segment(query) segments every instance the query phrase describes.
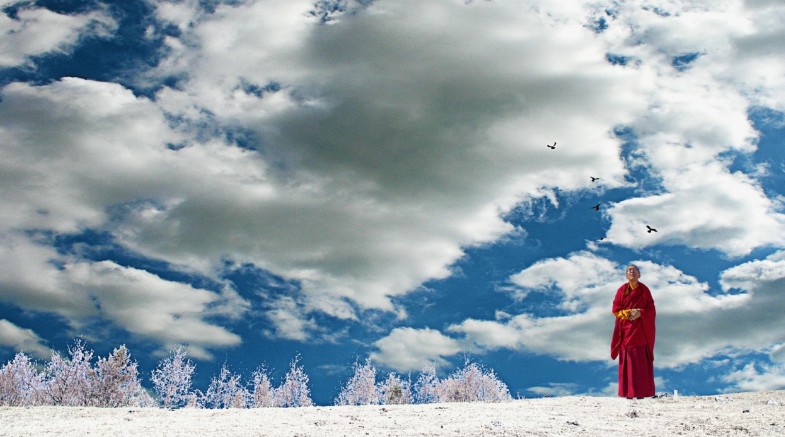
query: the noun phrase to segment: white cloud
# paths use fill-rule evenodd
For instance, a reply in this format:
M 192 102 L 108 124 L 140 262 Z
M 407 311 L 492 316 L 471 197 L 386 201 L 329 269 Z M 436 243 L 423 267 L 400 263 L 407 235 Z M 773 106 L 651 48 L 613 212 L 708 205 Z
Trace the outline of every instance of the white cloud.
M 51 350 L 45 345 L 45 341 L 37 334 L 33 330 L 22 328 L 5 319 L 0 319 L 0 347 L 11 347 L 17 351 L 22 352 L 35 357 L 47 359 L 51 357 Z
M 148 100 L 137 97 L 119 85 L 68 78 L 39 88 L 17 82 L 2 89 L 1 111 L 4 158 L 0 166 L 3 199 L 0 255 L 6 268 L 0 274 L 0 299 L 26 309 L 56 313 L 74 327 L 86 326 L 94 316 L 109 321 L 128 332 L 159 342 L 163 346 L 189 341 L 201 357 L 209 357 L 205 348 L 239 344 L 241 338 L 222 327 L 203 321 L 208 317 L 242 313 L 247 305 L 233 290 L 225 289 L 219 294 L 163 279 L 150 273 L 109 263 L 89 263 L 69 258 L 57 253 L 37 231 L 61 233 L 76 232 L 86 228 L 113 230 L 112 216 L 127 211 L 147 211 L 158 202 L 178 203 L 182 186 L 198 194 L 203 188 L 193 183 L 208 173 L 219 174 L 246 167 L 229 165 L 225 161 L 204 158 L 201 154 L 221 149 L 218 145 L 202 147 L 197 157 L 204 165 L 193 168 L 187 150 L 184 159 L 172 159 L 175 152 L 167 147 L 167 143 L 178 143 L 182 137 L 170 128 L 160 110 Z M 240 160 L 240 155 L 229 153 L 228 159 Z M 186 268 L 207 268 L 197 262 Z M 244 173 L 243 177 L 254 178 L 254 173 Z
M 273 331 L 267 332 L 268 337 L 302 341 L 308 339 L 313 331 L 317 328 L 316 323 L 303 314 L 301 306 L 291 297 L 284 296 L 271 304 L 271 308 L 265 311 L 265 317 L 270 321 L 273 326 Z
M 747 255 L 755 248 L 782 245 L 785 223 L 781 205 L 766 197 L 758 181 L 740 173 L 731 173 L 728 168 L 730 161 L 721 159 L 723 153 L 750 153 L 755 151 L 757 134 L 748 119 L 748 110 L 758 104 L 781 110 L 783 105 L 775 97 L 785 93 L 785 57 L 776 55 L 783 48 L 773 40 L 781 34 L 785 8 L 782 4 L 758 4 L 752 9 L 740 1 L 714 2 L 710 6 L 702 2 L 678 1 L 657 3 L 635 1 L 616 5 L 617 15 L 609 21 L 609 29 L 601 34 L 610 53 L 632 57 L 638 61 L 634 68 L 654 86 L 643 97 L 648 107 L 632 123 L 644 162 L 661 182 L 663 194 L 622 201 L 607 211 L 613 222 L 606 241 L 634 248 L 663 244 L 684 245 L 695 248 L 720 250 L 732 256 Z M 674 57 L 696 53 L 697 58 L 681 72 L 671 65 Z M 645 222 L 660 230 L 658 234 L 645 235 Z
M 731 372 L 723 376 L 722 380 L 733 385 L 725 390 L 726 391 L 765 392 L 763 391 L 782 390 L 785 386 L 785 365 L 779 364 L 770 365 L 765 363 L 761 364 L 749 363 L 742 368 Z
M 185 31 L 199 20 L 201 13 L 198 0 L 173 1 L 165 0 L 152 3 L 155 9 L 157 17 L 161 20 L 176 25 L 181 31 Z
M 671 266 L 665 266 L 643 260 L 634 262 L 641 268 L 642 280 L 652 291 L 657 309 L 657 339 L 655 354 L 657 367 L 675 368 L 723 353 L 757 351 L 771 349 L 773 356 L 780 356 L 778 348 L 785 340 L 782 332 L 772 328 L 785 307 L 780 295 L 785 276 L 785 255 L 777 253 L 767 259 L 744 264 L 725 271 L 721 279 L 725 293 L 711 294 L 707 285 Z M 623 282 L 623 265 L 617 265 L 596 255 L 583 252 L 568 257 L 543 260 L 513 276 L 510 280 L 531 292 L 556 294 L 566 315 L 540 318 L 532 314 L 521 314 L 499 321 L 469 319 L 448 327 L 445 331 L 460 337 L 447 337 L 466 350 L 492 350 L 502 348 L 528 351 L 570 361 L 609 361 L 609 346 L 613 323 L 610 307 L 616 290 Z M 739 294 L 729 294 L 731 288 L 745 290 Z M 767 280 L 759 278 L 765 273 Z
M 185 209 L 191 202 L 158 211 L 154 220 L 141 220 L 128 227 L 127 244 L 184 264 L 185 257 L 214 257 L 206 248 L 230 250 L 232 254 L 302 283 L 312 309 L 347 319 L 355 317 L 347 299 L 361 307 L 397 311 L 389 298 L 410 292 L 426 280 L 450 276 L 449 266 L 463 255 L 462 247 L 489 242 L 515 230 L 499 216 L 527 197 L 543 195 L 543 186 L 577 189 L 588 186 L 589 174 L 602 173 L 609 186 L 622 183 L 623 168 L 618 156 L 618 143 L 609 132 L 611 126 L 628 121 L 624 108 L 641 105 L 631 74 L 606 64 L 600 44 L 591 42 L 591 32 L 577 24 L 573 27 L 507 4 L 464 4 L 460 2 L 378 2 L 332 26 L 320 26 L 307 14 L 311 2 L 272 2 L 220 5 L 214 15 L 200 17 L 179 41 L 173 43 L 174 53 L 159 69 L 161 75 L 187 74 L 178 89 L 163 89 L 156 99 L 165 109 L 196 122 L 218 123 L 222 128 L 251 130 L 256 137 L 277 196 L 240 209 L 205 228 L 193 218 L 204 216 Z M 180 241 L 183 227 L 203 237 L 203 248 Z M 227 225 L 246 238 L 229 246 L 222 236 Z M 247 91 L 249 83 L 260 88 L 274 81 L 282 90 L 259 93 Z M 181 23 L 191 14 L 161 9 L 162 16 Z M 557 136 L 563 148 L 555 155 L 544 146 Z M 169 230 L 168 223 L 177 221 L 179 234 Z
M 107 222 L 109 207 L 159 198 L 168 201 L 173 193 L 166 188 L 196 180 L 197 174 L 183 174 L 182 170 L 170 166 L 174 153 L 166 147 L 167 143 L 178 143 L 181 137 L 169 128 L 163 114 L 149 100 L 134 97 L 130 91 L 119 85 L 72 78 L 67 78 L 46 86 L 36 87 L 21 83 L 13 83 L 3 88 L 0 106 L 0 134 L 4 139 L 2 146 L 4 158 L 0 166 L 4 206 L 0 212 L 3 229 L 40 229 L 58 232 L 74 232 L 86 228 L 99 228 Z
M 731 39 L 728 59 L 720 59 L 709 67 L 720 76 L 740 86 L 750 97 L 753 104 L 773 108 L 780 111 L 785 111 L 785 58 L 785 48 L 779 43 L 785 36 L 785 30 L 782 25 L 785 20 L 785 6 L 781 2 L 745 1 L 747 18 L 745 28 Z
M 143 270 L 120 266 L 110 261 L 103 261 L 94 263 L 78 263 L 66 265 L 64 272 L 73 285 L 73 289 L 84 289 L 96 302 L 97 310 L 103 318 L 136 335 L 155 340 L 160 344 L 169 346 L 185 343 L 198 347 L 222 347 L 238 345 L 241 341 L 240 337 L 224 328 L 205 321 L 211 305 L 219 302 L 219 295 L 208 290 L 198 289 L 185 284 L 166 280 Z
M 74 262 L 57 254 L 48 247 L 35 244 L 21 237 L 11 239 L 6 235 L 5 242 L 0 249 L 0 259 L 6 267 L 0 275 L 0 301 L 33 311 L 49 312 L 64 317 L 67 323 L 79 331 L 96 319 L 110 322 L 115 326 L 139 337 L 156 342 L 164 349 L 179 343 L 189 343 L 201 358 L 210 358 L 207 348 L 235 346 L 241 342 L 240 337 L 214 322 L 205 320 L 211 317 L 230 319 L 227 314 L 238 317 L 246 311 L 248 304 L 235 293 L 225 290 L 221 294 L 164 279 L 145 271 L 121 266 L 108 261 L 94 263 Z
M 514 350 L 526 350 L 570 361 L 603 360 L 609 356 L 610 335 L 612 330 L 612 320 L 607 315 L 611 310 L 601 311 L 597 308 L 583 313 L 567 316 L 543 318 L 537 318 L 527 315 L 519 315 L 504 323 L 469 319 L 448 327 L 449 332 L 463 335 L 462 340 L 469 341 L 481 350 L 491 350 L 510 347 Z
M 370 358 L 381 365 L 392 368 L 399 372 L 418 371 L 431 364 L 440 367 L 448 364 L 444 357 L 451 356 L 466 350 L 458 341 L 442 334 L 438 330 L 428 329 L 396 328 L 385 337 L 375 342 L 376 351 L 370 354 Z
M 102 10 L 80 14 L 70 15 L 60 14 L 44 8 L 36 8 L 23 6 L 17 12 L 14 18 L 4 13 L 0 13 L 0 26 L 3 30 L 0 40 L 0 67 L 8 68 L 25 64 L 31 57 L 53 52 L 66 52 L 76 44 L 81 36 L 88 33 L 98 36 L 105 36 L 110 32 L 114 31 L 116 24 L 112 18 Z M 0 6 L 10 5 L 21 2 L 5 1 Z
M 607 235 L 610 242 L 638 249 L 658 245 L 681 245 L 702 249 L 717 249 L 733 256 L 747 255 L 757 247 L 785 245 L 785 217 L 779 211 L 781 206 L 767 197 L 758 183 L 741 173 L 730 173 L 718 163 L 708 163 L 701 166 L 690 167 L 667 176 L 666 185 L 674 187 L 665 194 L 629 199 L 609 207 L 608 213 L 613 220 Z M 657 229 L 658 233 L 646 233 L 647 224 Z
M 4 267 L 0 272 L 0 298 L 3 302 L 12 303 L 22 308 L 56 313 L 69 318 L 84 318 L 94 313 L 93 303 L 83 292 L 73 294 L 63 281 L 62 275 L 51 262 L 60 258 L 55 250 L 49 246 L 36 243 L 20 233 L 0 233 L 0 262 Z
M 755 290 L 767 290 L 777 286 L 781 280 L 785 279 L 785 252 L 780 251 L 772 254 L 766 258 L 761 260 L 755 260 L 744 263 L 727 270 L 721 275 L 721 283 L 723 290 L 728 291 L 732 289 Z
M 574 308 L 575 303 L 584 303 L 599 304 L 607 299 L 607 284 L 618 280 L 618 270 L 616 265 L 612 262 L 588 252 L 579 252 L 572 255 L 568 258 L 556 258 L 543 260 L 510 277 L 510 281 L 518 287 L 510 291 L 515 295 L 532 291 L 547 292 L 557 290 L 565 295 L 563 309 Z
M 516 324 L 512 322 L 504 323 L 500 323 L 496 321 L 489 321 L 469 319 L 457 326 L 455 325 L 448 327 L 447 331 L 463 333 L 481 348 L 491 346 L 497 348 L 519 349 L 521 345 L 521 341 Z
M 515 229 L 499 217 L 521 202 L 553 193 L 590 188 L 589 175 L 599 175 L 604 188 L 624 186 L 626 171 L 614 127 L 633 126 L 640 142 L 638 159 L 662 180 L 662 192 L 622 201 L 607 210 L 612 223 L 606 242 L 637 248 L 671 243 L 743 256 L 758 247 L 784 244 L 781 206 L 767 198 L 756 179 L 729 171 L 722 154 L 754 152 L 756 134 L 746 116 L 749 105 L 782 103 L 782 58 L 764 49 L 782 33 L 780 4 L 678 1 L 655 3 L 670 14 L 658 14 L 641 2 L 548 2 L 378 1 L 325 27 L 308 14 L 312 0 L 274 0 L 218 4 L 213 14 L 200 9 L 196 1 L 156 3 L 158 15 L 181 29 L 180 37 L 167 36 L 168 55 L 148 78 L 181 77 L 176 87 L 163 87 L 153 100 L 137 97 L 120 85 L 70 78 L 46 85 L 10 84 L 3 89 L 0 110 L 3 160 L 0 164 L 0 231 L 39 266 L 54 256 L 51 249 L 21 237 L 26 230 L 74 232 L 89 228 L 109 232 L 120 244 L 138 253 L 211 276 L 223 258 L 252 264 L 302 284 L 303 299 L 269 313 L 281 334 L 303 339 L 312 331 L 311 312 L 318 311 L 343 320 L 356 320 L 355 308 L 405 312 L 392 302 L 430 279 L 446 278 L 467 247 L 496 241 Z M 607 261 L 584 254 L 542 264 L 513 278 L 523 286 L 564 292 L 563 310 L 579 313 L 549 320 L 523 315 L 496 322 L 467 321 L 450 328 L 491 347 L 522 346 L 572 359 L 598 359 L 607 328 L 605 301 L 615 272 Z M 673 268 L 652 265 L 654 272 L 671 277 L 664 289 L 685 291 L 678 301 L 726 310 L 751 296 L 709 297 L 705 285 Z M 51 267 L 33 282 L 40 283 L 29 297 L 20 297 L 31 287 L 18 283 L 4 292 L 17 302 L 39 299 L 36 308 L 56 308 L 59 275 Z M 604 33 L 596 34 L 586 27 L 587 15 L 610 6 L 619 10 Z M 510 330 L 585 341 L 589 351 L 521 336 L 505 337 Z M 675 365 L 716 350 L 719 344 L 689 351 L 664 348 L 663 357 Z M 76 299 L 59 310 L 73 318 L 96 312 L 89 302 Z M 672 67 L 671 57 L 693 52 L 701 54 L 684 72 Z M 610 51 L 640 60 L 625 67 L 610 65 L 604 57 Z M 583 272 L 588 278 L 553 273 L 562 264 Z M 143 272 L 100 270 L 111 278 L 137 277 Z M 728 66 L 758 64 L 762 69 L 751 76 Z M 642 225 L 650 220 L 660 233 L 644 234 Z M 237 147 L 226 137 L 245 138 L 248 148 Z M 673 316 L 685 326 L 694 326 L 690 318 Z M 556 151 L 544 147 L 558 140 Z
M 640 158 L 662 182 L 664 194 L 625 200 L 607 210 L 612 223 L 605 242 L 636 248 L 665 244 L 720 250 L 737 257 L 758 247 L 783 244 L 785 222 L 779 204 L 767 198 L 756 180 L 730 170 L 718 157 L 727 151 L 754 152 L 756 133 L 747 118 L 747 109 L 765 89 L 748 86 L 716 68 L 732 63 L 734 43 L 762 31 L 754 27 L 771 10 L 746 10 L 737 1 L 709 6 L 694 2 L 673 2 L 658 6 L 668 14 L 658 14 L 638 1 L 614 6 L 621 10 L 606 31 L 596 36 L 583 26 L 591 6 L 567 2 L 529 4 L 438 2 L 430 4 L 380 1 L 332 26 L 316 26 L 306 13 L 311 5 L 305 2 L 251 2 L 236 6 L 221 6 L 213 16 L 201 16 L 162 71 L 188 73 L 179 90 L 164 89 L 158 100 L 170 111 L 194 117 L 204 107 L 221 125 L 250 127 L 263 140 L 265 154 L 288 170 L 280 177 L 305 183 L 325 202 L 317 205 L 304 192 L 291 193 L 301 202 L 288 213 L 298 216 L 299 235 L 308 239 L 310 250 L 280 241 L 286 250 L 245 252 L 251 260 L 284 275 L 302 280 L 307 293 L 330 296 L 318 301 L 337 303 L 346 297 L 365 308 L 393 309 L 388 298 L 408 292 L 424 281 L 449 275 L 448 266 L 462 255 L 462 247 L 495 240 L 513 230 L 498 217 L 519 202 L 545 195 L 552 186 L 564 190 L 586 188 L 589 174 L 601 174 L 610 187 L 624 184 L 618 144 L 608 133 L 619 124 L 633 127 L 640 142 Z M 637 67 L 614 67 L 605 62 L 605 52 L 625 54 L 641 60 Z M 257 95 L 243 91 L 243 82 L 262 86 L 273 81 L 282 85 L 281 91 Z M 671 66 L 672 57 L 699 52 L 699 58 L 684 72 Z M 558 160 L 543 146 L 559 138 Z M 644 235 L 648 221 L 661 232 Z M 277 36 L 260 43 L 259 33 Z M 354 317 L 339 305 L 341 317 Z

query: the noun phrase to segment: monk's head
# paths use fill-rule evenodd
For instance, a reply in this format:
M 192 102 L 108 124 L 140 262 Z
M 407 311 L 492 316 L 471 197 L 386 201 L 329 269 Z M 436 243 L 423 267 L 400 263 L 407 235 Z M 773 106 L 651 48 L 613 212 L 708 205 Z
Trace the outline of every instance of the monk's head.
M 630 264 L 626 269 L 626 277 L 628 281 L 635 282 L 640 278 L 640 272 L 638 267 L 634 264 Z

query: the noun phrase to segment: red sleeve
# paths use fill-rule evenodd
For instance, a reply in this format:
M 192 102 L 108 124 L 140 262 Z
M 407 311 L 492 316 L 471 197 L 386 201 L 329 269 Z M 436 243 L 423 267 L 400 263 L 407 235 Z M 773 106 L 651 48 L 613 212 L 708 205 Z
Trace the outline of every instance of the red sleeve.
M 620 326 L 621 320 L 617 318 L 614 318 L 614 329 L 611 340 L 610 351 L 611 357 L 614 361 L 619 354 L 621 347 L 621 330 Z M 623 284 L 617 291 L 612 306 L 612 313 L 616 313 L 624 308 L 621 307 L 622 301 L 622 294 L 627 284 Z
M 621 320 L 616 317 L 614 324 L 614 330 L 612 336 L 610 351 L 611 357 L 614 361 L 618 356 L 620 352 L 621 347 L 621 343 L 620 326 Z
M 644 325 L 644 331 L 647 345 L 652 361 L 654 360 L 654 348 L 656 337 L 656 309 L 653 298 L 647 286 L 644 290 L 645 294 L 645 305 L 642 309 L 642 318 Z
M 615 314 L 620 310 L 627 309 L 622 307 L 623 297 L 623 293 L 626 288 L 627 284 L 625 283 L 617 290 L 612 306 L 612 313 Z

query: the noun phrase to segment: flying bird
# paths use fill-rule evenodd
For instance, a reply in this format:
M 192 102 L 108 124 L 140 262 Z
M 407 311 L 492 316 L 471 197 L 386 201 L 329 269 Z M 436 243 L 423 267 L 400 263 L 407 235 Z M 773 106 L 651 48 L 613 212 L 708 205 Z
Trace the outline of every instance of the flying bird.
M 647 233 L 657 232 L 657 229 L 650 227 L 652 226 L 646 225 L 647 229 Z
M 556 147 L 556 143 L 555 141 L 553 145 L 546 144 L 546 148 L 547 147 L 551 149 L 555 149 Z
M 596 211 L 599 211 L 600 209 L 601 203 L 599 203 L 591 207 L 593 209 Z
M 592 182 L 595 182 L 601 178 L 597 177 L 590 176 Z

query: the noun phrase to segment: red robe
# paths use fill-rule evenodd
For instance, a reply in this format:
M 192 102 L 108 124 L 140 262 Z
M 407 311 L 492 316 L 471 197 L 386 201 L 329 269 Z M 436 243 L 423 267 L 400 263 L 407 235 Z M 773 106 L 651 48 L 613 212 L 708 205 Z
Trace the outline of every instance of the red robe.
M 656 311 L 651 291 L 641 282 L 634 290 L 626 282 L 618 289 L 613 302 L 612 312 L 616 317 L 614 330 L 611 342 L 611 356 L 614 360 L 620 355 L 619 366 L 619 395 L 625 397 L 648 397 L 654 395 L 653 366 L 656 329 L 655 325 Z M 628 314 L 627 310 L 638 308 L 641 313 L 641 317 L 633 321 L 627 319 Z

